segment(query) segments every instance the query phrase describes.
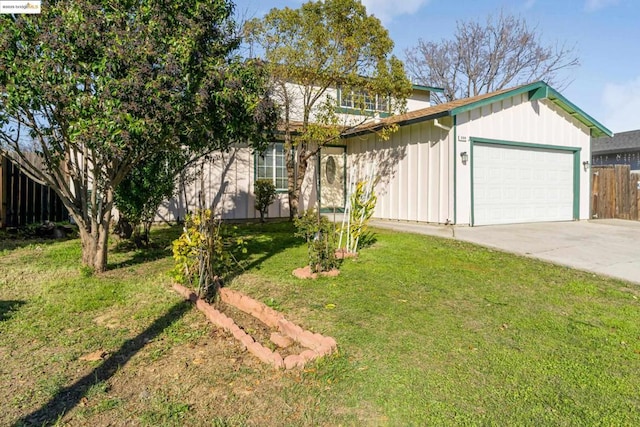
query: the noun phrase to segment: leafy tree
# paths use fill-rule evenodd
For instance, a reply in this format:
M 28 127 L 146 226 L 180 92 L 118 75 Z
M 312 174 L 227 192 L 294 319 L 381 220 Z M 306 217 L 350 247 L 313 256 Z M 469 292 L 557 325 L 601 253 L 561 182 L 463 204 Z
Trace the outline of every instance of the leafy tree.
M 248 138 L 259 148 L 263 146 L 274 114 L 264 96 L 264 71 L 258 62 L 242 62 L 234 53 L 239 44 L 232 15 L 233 5 L 226 0 L 178 0 L 167 2 L 149 0 L 101 1 L 76 0 L 44 3 L 40 15 L 0 15 L 0 141 L 4 149 L 12 150 L 25 161 L 30 172 L 50 185 L 61 198 L 79 227 L 82 244 L 82 263 L 98 271 L 106 270 L 108 235 L 115 190 L 135 166 L 148 160 L 158 151 L 186 152 L 188 157 L 216 149 L 225 149 L 230 143 Z M 26 151 L 36 151 L 45 167 L 40 169 L 27 160 Z
M 388 112 L 403 111 L 412 87 L 405 74 L 403 64 L 391 54 L 393 44 L 387 32 L 378 19 L 367 14 L 365 7 L 357 0 L 308 1 L 296 9 L 273 9 L 261 19 L 250 20 L 245 25 L 245 33 L 252 51 L 256 46 L 264 58 L 271 75 L 273 96 L 280 107 L 287 166 L 290 218 L 297 217 L 301 188 L 310 158 L 317 154 L 323 145 L 336 141 L 341 135 L 372 117 L 364 114 L 357 120 L 349 120 L 336 112 L 338 106 L 336 96 L 330 96 L 330 89 L 340 87 L 343 93 L 353 97 L 355 107 L 364 111 L 366 96 L 379 96 L 390 101 L 385 105 Z
M 133 240 L 139 245 L 143 242 L 148 242 L 150 229 L 161 202 L 173 196 L 176 185 L 176 178 L 184 167 L 183 153 L 174 151 L 156 151 L 149 157 L 135 165 L 126 178 L 115 190 L 114 201 L 119 213 L 118 223 L 116 229 L 122 237 L 129 239 L 133 236 Z
M 562 86 L 567 83 L 560 79 L 561 72 L 579 66 L 579 60 L 575 55 L 574 48 L 561 44 L 546 45 L 542 42 L 540 33 L 536 27 L 529 27 L 525 19 L 501 13 L 497 18 L 489 17 L 484 24 L 478 21 L 461 21 L 457 23 L 456 33 L 452 39 L 444 39 L 438 42 L 419 40 L 417 46 L 406 51 L 406 60 L 407 68 L 416 82 L 443 87 L 444 92 L 438 100 L 445 101 L 474 96 L 533 81 L 544 80 L 551 84 Z

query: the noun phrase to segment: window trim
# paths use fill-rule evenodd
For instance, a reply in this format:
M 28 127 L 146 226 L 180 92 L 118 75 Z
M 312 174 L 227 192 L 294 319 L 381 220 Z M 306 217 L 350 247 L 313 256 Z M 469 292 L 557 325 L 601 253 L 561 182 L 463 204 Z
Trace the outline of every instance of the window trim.
M 338 104 L 335 112 L 356 115 L 374 116 L 377 115 L 382 118 L 386 118 L 392 115 L 386 110 L 382 110 L 376 109 L 379 105 L 379 101 L 380 95 L 374 94 L 375 98 L 373 102 L 375 109 L 371 109 L 365 108 L 363 109 L 355 108 L 352 101 L 350 106 L 348 105 L 343 105 L 343 91 L 342 87 L 337 89 L 338 95 Z M 390 106 L 390 100 L 387 96 L 387 108 L 391 107 Z M 367 95 L 363 90 L 362 93 L 365 97 L 372 95 Z M 352 96 L 355 91 L 351 91 Z
M 288 182 L 285 151 L 283 142 L 273 141 L 262 154 L 257 152 L 254 155 L 254 182 L 260 179 L 271 179 L 276 187 L 276 193 L 280 194 L 288 192 Z M 259 176 L 261 158 L 266 158 L 265 153 L 266 155 L 267 151 L 271 151 L 273 155 L 273 162 L 272 167 L 273 173 L 271 177 L 267 177 Z M 284 177 L 286 185 L 285 187 L 281 188 L 277 186 L 277 170 L 280 166 L 277 166 L 277 149 L 278 145 L 282 146 L 282 152 L 283 166 L 281 167 L 285 173 Z

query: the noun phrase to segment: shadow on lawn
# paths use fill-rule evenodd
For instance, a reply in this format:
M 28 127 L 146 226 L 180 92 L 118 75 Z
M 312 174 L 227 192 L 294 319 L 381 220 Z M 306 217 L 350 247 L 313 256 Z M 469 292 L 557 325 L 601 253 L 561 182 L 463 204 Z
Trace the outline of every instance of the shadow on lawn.
M 304 245 L 303 240 L 299 237 L 294 236 L 295 230 L 293 223 L 286 221 L 280 221 L 263 224 L 257 223 L 249 224 L 238 228 L 236 232 L 231 234 L 235 237 L 241 237 L 246 240 L 248 252 L 238 257 L 238 260 L 241 267 L 232 272 L 227 278 L 227 281 L 231 281 L 235 277 L 241 274 L 245 271 L 260 267 L 264 262 L 275 255 L 292 247 Z M 260 254 L 254 259 L 250 259 L 257 254 Z
M 60 417 L 79 404 L 82 398 L 92 386 L 110 378 L 139 351 L 150 341 L 159 335 L 164 330 L 184 315 L 191 307 L 190 301 L 181 301 L 171 307 L 167 313 L 158 319 L 144 331 L 135 337 L 126 341 L 117 352 L 113 353 L 99 366 L 73 384 L 58 391 L 54 397 L 38 410 L 25 416 L 16 422 L 15 425 L 54 425 Z
M 146 247 L 138 248 L 134 242 L 125 239 L 118 241 L 113 250 L 116 253 L 125 253 L 134 252 L 130 258 L 116 263 L 110 263 L 107 270 L 114 270 L 157 260 L 172 255 L 171 245 L 173 241 L 179 237 L 182 230 L 181 226 L 177 225 L 173 225 L 167 228 L 154 229 L 151 231 L 150 242 Z
M 11 316 L 20 306 L 25 304 L 25 301 L 12 300 L 4 301 L 0 300 L 0 322 L 4 321 L 11 317 Z

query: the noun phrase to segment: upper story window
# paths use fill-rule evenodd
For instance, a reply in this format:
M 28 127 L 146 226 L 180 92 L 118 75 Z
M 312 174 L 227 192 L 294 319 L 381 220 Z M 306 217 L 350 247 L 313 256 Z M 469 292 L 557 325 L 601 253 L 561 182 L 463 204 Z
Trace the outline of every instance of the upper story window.
M 287 173 L 285 161 L 284 144 L 276 142 L 272 144 L 261 154 L 256 154 L 255 171 L 256 180 L 261 179 L 271 179 L 275 186 L 277 191 L 287 191 Z
M 369 94 L 362 91 L 357 92 L 340 90 L 340 107 L 356 110 L 374 111 L 387 113 L 389 110 L 389 97 L 373 94 Z

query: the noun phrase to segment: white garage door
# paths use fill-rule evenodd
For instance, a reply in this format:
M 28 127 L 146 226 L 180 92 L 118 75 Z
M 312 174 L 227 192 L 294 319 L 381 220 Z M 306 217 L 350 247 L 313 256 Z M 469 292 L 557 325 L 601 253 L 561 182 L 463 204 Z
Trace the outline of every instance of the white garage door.
M 573 152 L 492 144 L 475 143 L 473 149 L 473 207 L 474 225 L 505 224 L 516 223 L 573 220 L 574 193 L 574 167 Z

